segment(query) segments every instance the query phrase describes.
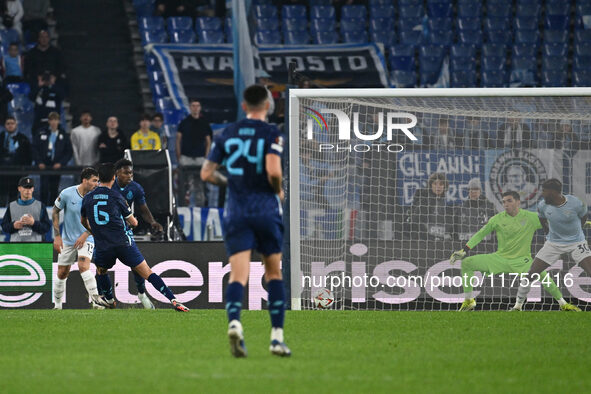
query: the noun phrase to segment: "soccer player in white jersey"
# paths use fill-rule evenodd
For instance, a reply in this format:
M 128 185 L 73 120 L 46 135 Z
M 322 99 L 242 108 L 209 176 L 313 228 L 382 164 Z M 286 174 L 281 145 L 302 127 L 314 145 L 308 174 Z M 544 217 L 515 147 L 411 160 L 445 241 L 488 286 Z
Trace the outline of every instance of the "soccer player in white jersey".
M 92 306 L 96 309 L 104 309 L 108 304 L 99 296 L 95 277 L 89 269 L 94 247 L 93 239 L 80 222 L 82 201 L 84 195 L 91 191 L 98 185 L 98 173 L 94 168 L 88 167 L 81 172 L 81 181 L 79 185 L 69 187 L 63 190 L 55 201 L 52 216 L 53 221 L 54 249 L 59 253 L 57 277 L 54 283 L 54 299 L 55 309 L 62 309 L 62 299 L 70 269 L 72 264 L 78 263 L 79 271 L 87 291 L 92 300 Z M 59 225 L 59 213 L 64 210 L 63 234 L 60 234 Z
M 538 214 L 542 225 L 547 234 L 545 244 L 536 255 L 528 274 L 528 282 L 524 281 L 519 288 L 516 303 L 512 310 L 521 310 L 531 286 L 532 274 L 539 274 L 560 258 L 561 254 L 569 254 L 574 261 L 591 277 L 591 252 L 583 232 L 583 228 L 587 219 L 587 206 L 578 198 L 572 195 L 562 195 L 562 183 L 556 179 L 549 179 L 542 184 L 542 200 L 538 205 Z M 576 306 L 570 310 L 581 311 Z

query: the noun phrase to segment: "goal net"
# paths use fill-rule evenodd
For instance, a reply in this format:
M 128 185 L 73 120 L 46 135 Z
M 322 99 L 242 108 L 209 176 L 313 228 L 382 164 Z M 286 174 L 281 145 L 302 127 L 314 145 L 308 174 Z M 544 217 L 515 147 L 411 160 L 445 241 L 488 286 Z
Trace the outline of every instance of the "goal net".
M 572 194 L 591 205 L 591 88 L 545 89 L 299 89 L 290 91 L 289 118 L 289 191 L 291 292 L 293 309 L 313 309 L 313 296 L 325 287 L 334 292 L 336 309 L 403 310 L 457 310 L 464 298 L 461 262 L 451 265 L 448 260 L 453 251 L 460 249 L 490 218 L 503 210 L 501 193 L 514 190 L 520 195 L 521 209 L 535 211 L 541 196 L 541 183 L 550 177 L 561 180 L 565 194 Z M 511 273 L 494 275 L 476 272 L 470 282 L 480 310 L 506 310 L 515 300 L 520 277 Z M 565 254 L 548 269 L 565 298 L 584 308 L 591 302 L 591 279 Z M 529 294 L 527 308 L 556 309 L 559 304 L 537 283 Z M 472 254 L 494 253 L 498 245 L 494 232 L 473 249 Z M 531 249 L 532 257 L 542 247 L 546 235 L 540 229 L 534 236 Z

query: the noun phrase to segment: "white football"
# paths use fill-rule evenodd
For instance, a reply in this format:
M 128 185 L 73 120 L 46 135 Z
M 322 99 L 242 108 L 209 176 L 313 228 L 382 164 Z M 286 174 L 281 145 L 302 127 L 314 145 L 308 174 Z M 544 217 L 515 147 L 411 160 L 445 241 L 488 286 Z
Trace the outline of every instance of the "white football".
M 317 293 L 313 300 L 314 302 L 314 306 L 319 309 L 326 309 L 331 307 L 334 302 L 334 296 L 332 292 L 327 289 L 323 289 Z

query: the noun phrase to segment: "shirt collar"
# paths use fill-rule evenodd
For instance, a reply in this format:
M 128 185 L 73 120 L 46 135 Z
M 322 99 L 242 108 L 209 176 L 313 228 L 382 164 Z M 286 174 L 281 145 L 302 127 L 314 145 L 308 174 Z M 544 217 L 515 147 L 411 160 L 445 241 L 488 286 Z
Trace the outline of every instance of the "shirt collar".
M 17 203 L 18 205 L 27 206 L 32 204 L 35 200 L 35 198 L 31 198 L 30 200 L 23 201 L 19 196 L 17 199 Z

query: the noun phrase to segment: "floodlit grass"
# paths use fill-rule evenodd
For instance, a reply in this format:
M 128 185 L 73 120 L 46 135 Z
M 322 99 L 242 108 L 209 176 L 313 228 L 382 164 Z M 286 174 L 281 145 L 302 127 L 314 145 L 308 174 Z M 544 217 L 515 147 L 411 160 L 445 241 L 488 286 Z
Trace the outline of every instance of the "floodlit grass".
M 291 358 L 279 358 L 269 354 L 269 318 L 265 311 L 245 311 L 242 318 L 249 355 L 247 359 L 231 358 L 226 336 L 227 323 L 224 310 L 196 310 L 183 314 L 168 310 L 61 310 L 0 310 L 0 393 L 22 392 L 99 393 L 208 392 L 368 392 L 581 392 L 589 389 L 591 380 L 588 368 L 591 363 L 589 336 L 591 321 L 589 313 L 531 312 L 476 312 L 472 313 L 432 312 L 309 311 L 286 313 L 286 341 L 294 353 Z

